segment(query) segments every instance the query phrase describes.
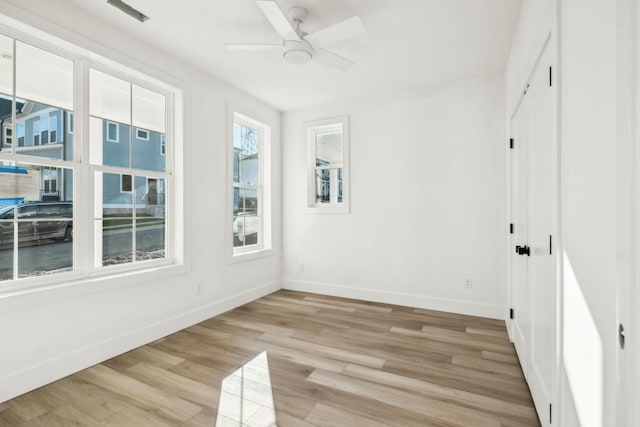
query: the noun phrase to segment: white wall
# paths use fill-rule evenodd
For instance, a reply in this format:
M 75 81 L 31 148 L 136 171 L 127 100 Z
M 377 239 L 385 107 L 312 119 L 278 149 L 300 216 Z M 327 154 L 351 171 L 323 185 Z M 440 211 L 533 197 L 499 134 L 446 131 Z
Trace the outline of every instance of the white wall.
M 503 129 L 503 76 L 490 76 L 431 88 L 422 88 L 387 96 L 375 96 L 283 114 L 283 184 L 284 258 L 283 263 L 284 286 L 288 288 L 501 318 L 506 314 L 505 261 L 502 243 L 507 227 L 504 209 L 506 140 Z M 350 118 L 351 214 L 318 214 L 306 212 L 306 145 L 304 122 L 347 114 Z M 473 289 L 463 289 L 467 276 L 473 279 Z M 297 271 L 302 262 L 305 271 Z
M 180 62 L 169 55 L 129 37 L 116 28 L 108 27 L 62 2 L 33 0 L 28 2 L 0 1 L 0 9 L 3 13 L 160 79 L 169 79 L 183 88 L 185 104 L 184 134 L 185 200 L 185 252 L 187 265 L 182 273 L 168 277 L 162 274 L 134 275 L 113 279 L 82 283 L 9 296 L 0 294 L 0 402 L 35 387 L 155 339 L 280 288 L 281 267 L 280 152 L 280 112 Z M 227 101 L 257 113 L 258 119 L 272 126 L 273 160 L 273 255 L 243 263 L 227 265 L 225 238 L 230 238 L 226 212 L 226 139 Z M 202 295 L 196 295 L 196 284 L 200 280 L 204 286 Z
M 562 205 L 563 245 L 599 333 L 603 350 L 603 426 L 615 426 L 616 364 L 617 337 L 616 327 L 616 177 L 616 2 L 596 0 L 562 0 L 560 4 L 561 52 L 561 107 Z M 574 402 L 579 416 L 584 402 L 577 401 L 574 394 Z M 567 363 L 566 369 L 572 369 Z

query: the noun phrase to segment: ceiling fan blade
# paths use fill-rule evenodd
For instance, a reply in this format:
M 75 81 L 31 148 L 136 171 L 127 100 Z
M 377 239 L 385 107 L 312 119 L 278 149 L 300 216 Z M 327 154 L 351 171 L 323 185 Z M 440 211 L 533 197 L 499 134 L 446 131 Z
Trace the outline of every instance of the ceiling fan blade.
M 270 51 L 275 50 L 282 49 L 282 44 L 225 44 L 225 49 L 232 51 Z
M 314 52 L 313 58 L 324 65 L 343 71 L 348 71 L 356 63 L 352 61 L 335 54 L 327 51 L 323 49 L 319 49 Z
M 265 16 L 284 40 L 300 40 L 300 38 L 286 16 L 281 10 L 275 1 L 257 0 L 256 4 L 261 10 Z
M 361 20 L 358 16 L 355 16 L 346 20 L 317 31 L 304 37 L 306 41 L 310 43 L 315 47 L 322 47 L 330 45 L 339 41 L 359 34 L 365 31 L 365 28 Z

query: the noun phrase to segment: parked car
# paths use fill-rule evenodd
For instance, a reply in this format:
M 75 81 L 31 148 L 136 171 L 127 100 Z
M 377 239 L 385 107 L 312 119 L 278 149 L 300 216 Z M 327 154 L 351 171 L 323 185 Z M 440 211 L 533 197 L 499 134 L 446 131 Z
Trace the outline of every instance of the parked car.
M 19 243 L 38 241 L 49 239 L 73 241 L 73 206 L 72 202 L 28 202 L 20 205 L 0 208 L 0 244 L 11 244 L 14 239 L 14 219 L 18 220 L 18 239 Z M 17 208 L 17 218 L 15 217 Z

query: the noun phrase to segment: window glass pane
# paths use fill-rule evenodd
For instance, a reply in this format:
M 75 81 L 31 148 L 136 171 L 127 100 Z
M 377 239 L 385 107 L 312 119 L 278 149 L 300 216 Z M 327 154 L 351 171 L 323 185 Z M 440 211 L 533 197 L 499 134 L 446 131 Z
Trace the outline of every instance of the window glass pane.
M 90 135 L 91 163 L 111 166 L 126 167 L 130 167 L 130 126 L 120 123 L 113 122 L 94 117 L 90 117 Z
M 133 215 L 133 203 L 132 180 L 131 175 L 124 175 L 108 173 L 101 174 L 97 173 L 101 176 L 102 212 L 103 218 L 107 219 L 112 218 L 131 218 Z
M 73 160 L 73 134 L 58 134 L 58 127 L 68 112 L 65 110 L 30 101 L 22 101 L 17 104 L 18 111 L 16 115 L 18 144 L 16 150 L 18 154 L 62 160 Z
M 318 168 L 315 172 L 315 179 L 316 203 L 338 203 L 342 202 L 342 168 Z
M 32 220 L 18 222 L 18 271 L 21 278 L 69 271 L 73 270 L 73 248 L 72 237 L 73 221 L 69 220 L 50 221 Z M 47 213 L 39 213 L 37 217 L 46 217 Z
M 73 270 L 73 173 L 72 169 L 38 166 L 19 166 L 2 165 L 0 169 L 0 261 L 0 277 L 11 280 L 13 272 L 13 255 L 17 245 L 18 277 L 27 277 Z M 18 240 L 14 241 L 14 230 L 18 231 Z
M 165 120 L 166 110 L 165 103 L 166 105 L 165 96 L 156 92 L 132 84 L 132 125 L 138 127 L 156 132 L 160 134 L 166 133 Z
M 164 179 L 140 176 L 135 176 L 136 202 L 136 217 L 157 217 L 161 218 L 166 216 L 165 202 L 166 198 L 165 188 L 166 188 Z
M 165 258 L 165 236 L 166 224 L 164 218 L 145 218 L 136 220 L 136 261 L 142 261 L 150 259 Z
M 163 146 L 166 135 L 150 130 L 145 130 L 137 129 L 136 132 L 137 137 L 134 139 L 132 147 L 133 155 L 133 168 L 163 172 L 166 170 L 166 157 L 163 152 Z M 140 136 L 144 136 L 148 139 L 140 139 Z
M 254 185 L 258 185 L 259 163 L 258 155 L 259 155 L 259 131 L 250 127 L 235 123 L 233 134 L 234 157 L 233 161 L 234 167 L 234 182 Z
M 234 247 L 253 245 L 257 244 L 259 241 L 259 235 L 262 225 L 262 218 L 256 215 L 248 214 L 241 215 L 234 218 L 233 230 L 234 238 Z
M 342 130 L 338 131 L 318 132 L 316 135 L 316 166 L 341 166 L 342 162 Z
M 100 220 L 96 221 L 96 227 L 102 227 L 102 265 L 104 266 L 129 263 L 133 262 L 133 220 L 125 218 L 116 218 L 118 219 Z
M 0 219 L 0 281 L 13 279 L 14 255 L 14 220 Z M 1 206 L 0 208 L 0 217 L 7 213 Z
M 3 119 L 0 125 L 0 151 L 11 152 L 13 141 L 5 137 L 5 130 L 11 127 L 11 116 L 13 93 L 13 40 L 7 37 L 0 35 L 0 118 Z
M 9 99 L 10 100 L 13 94 L 13 40 L 0 34 L 0 99 L 2 103 L 3 112 L 5 107 L 5 100 Z
M 16 47 L 16 94 L 17 98 L 71 111 L 73 110 L 73 62 L 67 59 L 46 51 L 18 41 Z
M 120 123 L 130 124 L 131 120 L 131 87 L 130 83 L 118 78 L 109 75 L 93 69 L 90 72 L 90 115 L 96 117 Z

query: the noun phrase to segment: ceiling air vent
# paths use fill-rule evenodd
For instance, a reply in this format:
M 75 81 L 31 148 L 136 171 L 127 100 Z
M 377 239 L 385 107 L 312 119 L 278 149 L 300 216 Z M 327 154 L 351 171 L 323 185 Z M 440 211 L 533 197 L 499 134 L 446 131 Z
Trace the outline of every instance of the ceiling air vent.
M 146 15 L 120 0 L 107 0 L 107 4 L 108 3 L 117 8 L 128 15 L 136 19 L 141 22 L 144 22 L 150 18 Z

